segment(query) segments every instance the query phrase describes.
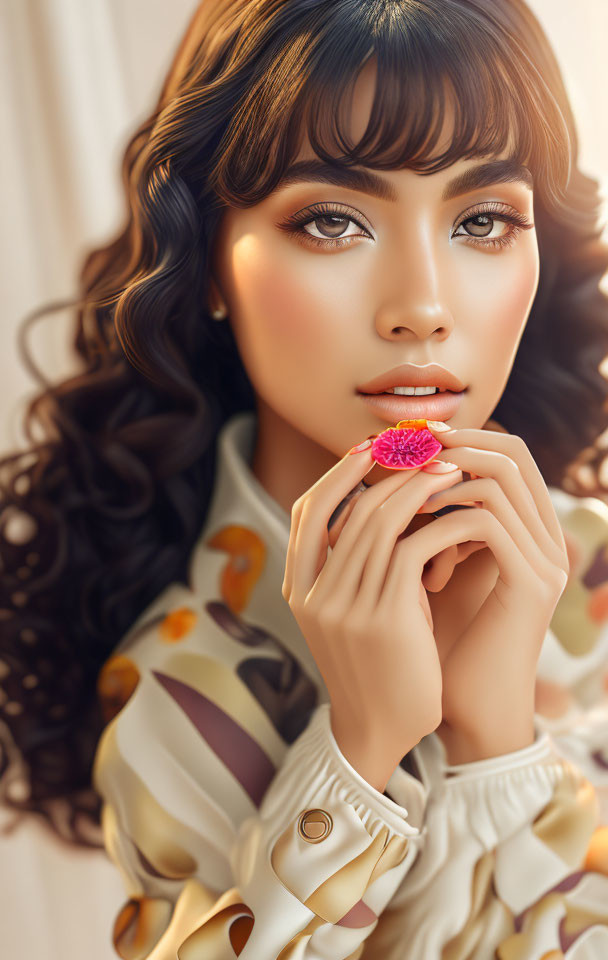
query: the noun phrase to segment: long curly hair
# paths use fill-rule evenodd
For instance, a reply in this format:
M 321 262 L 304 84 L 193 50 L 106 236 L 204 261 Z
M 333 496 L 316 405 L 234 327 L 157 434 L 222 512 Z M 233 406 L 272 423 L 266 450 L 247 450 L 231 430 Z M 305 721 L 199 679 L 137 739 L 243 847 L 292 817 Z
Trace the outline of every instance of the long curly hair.
M 19 339 L 21 357 L 41 386 L 23 414 L 29 446 L 0 460 L 0 628 L 0 798 L 18 813 L 36 812 L 67 842 L 101 847 L 100 799 L 90 783 L 94 751 L 107 716 L 97 687 L 101 667 L 138 615 L 171 581 L 186 581 L 188 559 L 205 519 L 214 480 L 217 433 L 234 412 L 255 408 L 255 396 L 228 323 L 213 323 L 207 301 L 213 239 L 224 207 L 257 204 L 273 190 L 297 155 L 304 130 L 315 153 L 325 161 L 386 169 L 409 168 L 427 176 L 463 158 L 497 155 L 515 142 L 515 155 L 535 176 L 535 216 L 541 261 L 539 286 L 506 388 L 494 415 L 503 426 L 524 438 L 547 483 L 579 496 L 607 496 L 601 478 L 608 386 L 599 368 L 607 353 L 608 304 L 598 284 L 608 268 L 608 249 L 601 241 L 599 184 L 579 170 L 575 124 L 557 62 L 537 19 L 519 0 L 206 0 L 197 9 L 176 52 L 154 110 L 131 137 L 121 163 L 127 215 L 114 240 L 85 256 L 73 301 L 47 304 L 25 317 Z M 31 323 L 67 307 L 74 309 L 73 341 L 80 371 L 54 384 L 34 366 L 24 341 Z M 369 128 L 358 143 L 349 142 L 340 108 L 365 61 L 377 58 L 378 79 Z M 447 97 L 455 109 L 454 138 L 445 152 L 434 156 Z

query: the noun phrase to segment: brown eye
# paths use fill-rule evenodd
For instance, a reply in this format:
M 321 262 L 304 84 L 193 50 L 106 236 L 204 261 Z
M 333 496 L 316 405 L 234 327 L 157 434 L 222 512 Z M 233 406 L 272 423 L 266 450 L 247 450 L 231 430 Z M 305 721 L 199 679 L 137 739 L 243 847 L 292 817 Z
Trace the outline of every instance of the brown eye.
M 320 232 L 324 232 L 330 238 L 338 237 L 345 230 L 347 225 L 350 221 L 350 218 L 340 216 L 327 215 L 315 218 L 312 222 L 316 225 Z
M 315 229 L 323 236 L 329 239 L 341 238 L 349 223 L 355 223 L 349 216 L 327 215 L 319 216 L 310 221 L 302 227 L 306 233 L 309 233 L 307 226 L 314 225 Z M 316 235 L 310 234 L 314 237 Z
M 325 204 L 316 204 L 277 224 L 278 227 L 298 240 L 321 247 L 345 247 L 355 240 L 362 237 L 373 238 L 369 231 L 354 214 L 336 207 L 329 207 Z
M 468 219 L 463 225 L 466 225 L 466 228 L 470 233 L 472 224 L 473 230 L 472 236 L 487 237 L 491 233 L 494 223 L 494 219 L 485 214 L 479 214 L 474 217 Z

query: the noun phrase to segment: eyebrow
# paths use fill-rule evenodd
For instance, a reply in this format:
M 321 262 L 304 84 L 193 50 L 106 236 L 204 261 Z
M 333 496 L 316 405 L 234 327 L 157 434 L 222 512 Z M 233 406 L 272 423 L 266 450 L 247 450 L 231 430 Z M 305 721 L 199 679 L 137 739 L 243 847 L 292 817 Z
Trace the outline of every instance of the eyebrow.
M 345 167 L 328 163 L 314 159 L 299 161 L 291 165 L 280 180 L 277 189 L 292 184 L 310 181 L 325 183 L 361 191 L 382 200 L 393 202 L 398 201 L 398 196 L 392 185 L 383 177 L 365 168 Z M 477 188 L 503 183 L 520 183 L 531 191 L 533 187 L 533 176 L 529 169 L 512 158 L 486 162 L 470 168 L 452 179 L 446 184 L 441 199 L 445 202 Z

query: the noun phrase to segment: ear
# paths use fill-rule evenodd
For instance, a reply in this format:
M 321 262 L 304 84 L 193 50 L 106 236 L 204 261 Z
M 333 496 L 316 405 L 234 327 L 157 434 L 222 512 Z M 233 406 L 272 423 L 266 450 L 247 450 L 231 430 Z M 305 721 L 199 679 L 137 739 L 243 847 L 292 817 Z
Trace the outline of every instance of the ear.
M 226 301 L 221 292 L 213 274 L 210 271 L 208 280 L 207 303 L 208 312 L 211 313 L 216 309 L 222 307 L 226 307 Z

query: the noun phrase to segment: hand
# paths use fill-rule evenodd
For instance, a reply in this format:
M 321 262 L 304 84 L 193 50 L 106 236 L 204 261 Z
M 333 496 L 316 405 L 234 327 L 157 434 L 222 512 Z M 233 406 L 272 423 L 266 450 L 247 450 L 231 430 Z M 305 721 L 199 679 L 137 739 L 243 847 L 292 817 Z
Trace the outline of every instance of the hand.
M 522 438 L 508 433 L 476 429 L 453 429 L 436 433 L 445 447 L 435 459 L 452 461 L 474 477 L 431 496 L 423 509 L 432 511 L 453 503 L 476 501 L 478 509 L 460 510 L 434 520 L 430 527 L 413 535 L 447 545 L 468 540 L 481 541 L 490 548 L 498 566 L 497 582 L 469 626 L 440 657 L 443 677 L 442 722 L 436 732 L 448 750 L 448 762 L 457 763 L 510 752 L 534 741 L 534 696 L 537 664 L 545 634 L 568 578 L 569 566 L 564 537 L 542 475 Z
M 416 518 L 423 525 L 427 518 L 414 516 L 429 495 L 463 478 L 458 468 L 447 474 L 429 474 L 420 469 L 390 472 L 389 476 L 360 493 L 328 558 L 328 520 L 338 505 L 375 464 L 369 448 L 340 460 L 293 504 L 284 580 L 282 591 L 319 667 L 330 695 L 332 729 L 338 745 L 353 767 L 381 791 L 400 760 L 424 735 L 436 728 L 441 719 L 441 672 L 426 594 L 421 582 L 422 567 L 434 552 L 423 544 L 411 545 L 409 535 L 399 540 L 400 535 Z

